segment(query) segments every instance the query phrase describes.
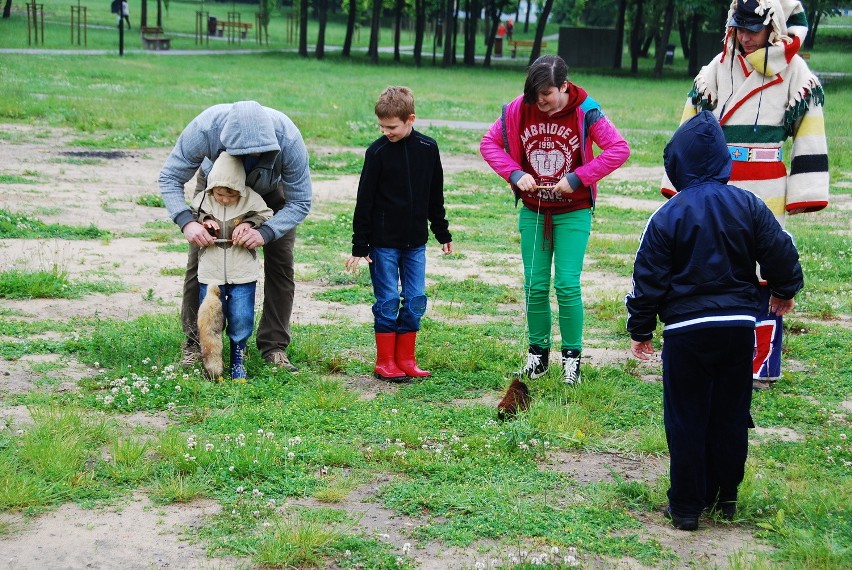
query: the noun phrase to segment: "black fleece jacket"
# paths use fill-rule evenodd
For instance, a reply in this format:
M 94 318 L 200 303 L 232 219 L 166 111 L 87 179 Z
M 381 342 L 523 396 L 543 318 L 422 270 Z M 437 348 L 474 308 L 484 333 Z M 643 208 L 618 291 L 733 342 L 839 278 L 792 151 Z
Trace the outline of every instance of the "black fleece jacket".
M 445 213 L 443 191 L 443 171 L 437 143 L 431 138 L 413 130 L 409 136 L 394 143 L 382 136 L 367 148 L 359 185 L 353 221 L 352 256 L 361 257 L 368 255 L 371 247 L 407 248 L 425 245 L 428 240 L 428 222 L 435 237 L 442 244 L 452 242 Z

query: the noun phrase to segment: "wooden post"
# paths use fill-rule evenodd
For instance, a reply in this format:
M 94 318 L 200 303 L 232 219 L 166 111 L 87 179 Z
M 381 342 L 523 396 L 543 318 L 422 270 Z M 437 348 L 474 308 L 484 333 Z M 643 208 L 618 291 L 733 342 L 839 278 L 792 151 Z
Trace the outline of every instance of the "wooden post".
M 36 43 L 44 45 L 44 17 L 43 13 L 44 5 L 37 3 L 33 0 L 27 4 L 27 18 L 28 44 Z
M 77 6 L 71 6 L 71 44 L 75 44 L 75 30 L 76 32 L 76 45 L 81 45 L 81 38 L 85 46 L 87 43 L 87 7 L 81 6 L 78 0 Z
M 268 46 L 268 29 L 269 15 L 264 12 L 257 12 L 255 25 L 256 27 L 256 42 L 259 44 Z
M 201 10 L 196 11 L 196 19 L 195 42 L 197 44 L 206 42 L 206 45 L 209 45 L 209 37 L 210 33 L 209 26 L 209 11 Z

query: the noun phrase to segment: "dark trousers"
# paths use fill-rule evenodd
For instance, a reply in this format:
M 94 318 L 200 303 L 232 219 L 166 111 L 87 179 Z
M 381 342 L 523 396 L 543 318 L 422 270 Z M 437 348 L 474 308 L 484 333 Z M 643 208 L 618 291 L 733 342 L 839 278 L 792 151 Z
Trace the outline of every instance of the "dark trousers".
M 266 357 L 274 351 L 286 351 L 291 341 L 290 321 L 292 312 L 295 291 L 294 270 L 294 248 L 296 233 L 295 227 L 279 239 L 264 245 L 264 287 L 263 310 L 256 336 L 256 344 L 262 356 Z M 198 259 L 198 247 L 190 245 L 183 291 L 181 314 L 182 327 L 187 339 L 188 344 L 198 345 L 197 317 L 199 304 Z M 283 189 L 263 197 L 268 204 L 276 213 L 283 205 Z M 199 171 L 196 192 L 203 191 L 206 186 L 206 178 Z
M 743 480 L 748 444 L 749 411 L 752 393 L 751 363 L 754 346 L 754 331 L 750 328 L 725 327 L 704 329 L 665 337 L 662 354 L 664 397 L 664 423 L 670 455 L 670 488 L 668 492 L 669 503 L 673 513 L 680 516 L 695 516 L 717 501 L 736 501 L 738 484 Z

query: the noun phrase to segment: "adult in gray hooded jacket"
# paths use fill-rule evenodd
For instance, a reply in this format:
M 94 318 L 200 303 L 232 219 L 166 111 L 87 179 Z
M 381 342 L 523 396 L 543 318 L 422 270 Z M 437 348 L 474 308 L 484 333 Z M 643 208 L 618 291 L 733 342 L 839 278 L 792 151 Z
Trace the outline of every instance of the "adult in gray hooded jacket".
M 258 349 L 267 361 L 291 371 L 298 370 L 290 362 L 286 352 L 291 340 L 290 323 L 295 289 L 293 252 L 297 227 L 310 212 L 312 193 L 307 151 L 300 131 L 285 114 L 252 101 L 214 105 L 196 116 L 184 129 L 160 172 L 159 185 L 169 215 L 181 229 L 190 245 L 183 295 L 181 318 L 186 340 L 184 346 L 184 363 L 196 362 L 199 354 L 197 324 L 199 289 L 197 274 L 199 248 L 213 244 L 214 237 L 195 219 L 185 199 L 184 186 L 197 172 L 195 193 L 203 192 L 206 186 L 206 177 L 219 154 L 224 151 L 242 160 L 246 171 L 246 184 L 254 189 L 274 212 L 272 219 L 240 236 L 238 245 L 251 249 L 264 246 L 264 306 L 256 337 Z

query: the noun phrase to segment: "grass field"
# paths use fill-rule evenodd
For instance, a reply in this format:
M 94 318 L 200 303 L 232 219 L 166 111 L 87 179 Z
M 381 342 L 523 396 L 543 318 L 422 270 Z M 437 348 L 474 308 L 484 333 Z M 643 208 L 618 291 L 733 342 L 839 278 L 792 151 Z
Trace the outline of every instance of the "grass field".
M 178 366 L 181 335 L 173 298 L 161 302 L 167 306 L 132 319 L 104 318 L 97 311 L 57 319 L 27 309 L 27 298 L 75 299 L 126 292 L 129 287 L 111 272 L 80 279 L 62 267 L 44 267 L 9 254 L 21 243 L 83 243 L 106 247 L 143 236 L 153 258 L 186 249 L 154 195 L 127 196 L 124 202 L 104 200 L 93 216 L 56 224 L 41 220 L 58 216 L 67 204 L 51 199 L 53 182 L 37 155 L 24 165 L 2 160 L 0 171 L 0 363 L 4 370 L 26 366 L 32 390 L 0 393 L 0 547 L 26 532 L 26 525 L 72 502 L 94 516 L 140 492 L 160 507 L 210 499 L 223 508 L 186 533 L 191 540 L 201 540 L 209 555 L 250 567 L 416 568 L 429 559 L 428 550 L 463 552 L 470 567 L 635 567 L 852 568 L 852 448 L 849 443 L 852 382 L 852 245 L 850 241 L 852 162 L 849 78 L 826 80 L 826 111 L 832 181 L 832 206 L 823 212 L 789 219 L 803 262 L 807 284 L 786 327 L 787 370 L 776 388 L 756 395 L 752 413 L 761 433 L 754 433 L 736 521 L 703 520 L 698 535 L 670 537 L 658 512 L 666 503 L 667 473 L 630 478 L 614 467 L 598 481 L 558 468 L 571 460 L 667 465 L 658 369 L 624 358 L 583 368 L 584 383 L 574 389 L 562 385 L 555 371 L 533 384 L 534 406 L 514 422 L 495 422 L 494 404 L 525 351 L 519 281 L 506 285 L 498 276 L 516 274 L 516 214 L 502 182 L 477 168 L 462 168 L 448 175 L 446 192 L 451 229 L 460 248 L 429 280 L 430 303 L 418 353 L 434 378 L 399 388 L 371 388 L 371 324 L 340 317 L 332 323 L 296 323 L 290 355 L 303 369 L 297 376 L 272 370 L 252 351 L 247 385 L 213 384 Z M 387 84 L 408 84 L 416 94 L 418 119 L 490 122 L 523 85 L 524 66 L 449 70 L 331 57 L 321 62 L 284 52 L 248 55 L 0 54 L 0 158 L 11 156 L 11 147 L 59 138 L 82 151 L 163 152 L 195 114 L 212 103 L 252 98 L 288 113 L 306 135 L 316 180 L 331 186 L 359 173 L 363 148 L 377 136 L 371 106 Z M 628 200 L 658 201 L 657 183 L 648 176 L 607 182 L 600 192 L 614 198 L 597 212 L 586 265 L 606 285 L 586 295 L 588 349 L 627 351 L 622 289 L 647 212 Z M 675 128 L 690 79 L 672 70 L 662 81 L 622 74 L 597 75 L 577 70 L 571 78 L 591 92 L 632 144 L 630 167 L 659 167 L 663 146 Z M 349 244 L 352 201 L 340 197 L 320 203 L 299 230 L 299 285 L 316 287 L 316 300 L 347 308 L 371 303 L 368 275 L 344 275 L 341 256 Z M 447 156 L 475 160 L 480 132 L 448 127 L 428 128 Z M 352 504 L 355 497 L 410 525 L 391 538 L 371 532 Z M 155 212 L 156 219 L 123 231 L 97 227 L 127 204 Z M 810 64 L 852 73 L 841 39 L 815 51 Z M 106 29 L 90 32 L 89 45 L 108 50 L 116 35 L 106 3 L 89 21 Z M 195 4 L 172 3 L 166 29 L 192 31 Z M 726 544 L 735 536 L 742 540 L 711 563 L 688 554 L 701 540 Z M 0 48 L 23 47 L 18 22 L 0 21 Z M 53 23 L 45 48 L 66 49 L 68 27 Z M 128 429 L 124 422 L 140 413 L 163 421 L 157 429 Z M 64 18 L 67 5 L 46 2 L 46 21 Z M 73 159 L 96 179 L 104 159 Z M 83 368 L 73 390 L 59 390 L 60 380 Z M 141 289 L 137 303 L 157 305 L 157 291 Z M 11 409 L 26 406 L 27 420 L 8 420 Z M 179 266 L 160 273 L 178 282 Z M 97 192 L 82 179 L 80 192 Z M 274 36 L 286 32 L 283 17 Z

